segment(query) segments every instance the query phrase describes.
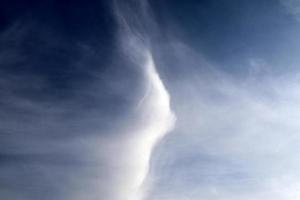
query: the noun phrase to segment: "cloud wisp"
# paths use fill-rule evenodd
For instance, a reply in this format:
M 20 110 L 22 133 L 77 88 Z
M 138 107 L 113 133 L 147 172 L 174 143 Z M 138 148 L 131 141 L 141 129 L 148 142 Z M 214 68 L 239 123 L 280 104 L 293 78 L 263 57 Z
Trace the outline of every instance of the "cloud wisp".
M 118 35 L 120 46 L 124 53 L 141 71 L 144 88 L 131 114 L 132 119 L 127 121 L 124 126 L 125 134 L 124 143 L 123 156 L 120 166 L 124 165 L 118 183 L 110 186 L 114 188 L 113 192 L 117 195 L 116 199 L 136 200 L 140 200 L 144 199 L 148 190 L 150 185 L 147 181 L 151 158 L 154 147 L 165 135 L 171 131 L 175 123 L 175 115 L 171 109 L 169 94 L 158 73 L 152 55 L 151 50 L 146 43 L 147 37 L 137 24 L 146 23 L 142 26 L 147 26 L 147 22 L 143 20 L 143 12 L 147 10 L 145 2 L 141 1 L 137 6 L 142 10 L 138 10 L 139 14 L 136 15 L 128 12 L 122 5 L 117 4 L 121 2 L 115 2 L 115 11 L 118 23 L 120 24 L 120 30 Z M 119 184 L 119 188 L 115 187 Z M 125 7 L 129 5 L 125 4 Z
M 161 80 L 155 68 L 151 55 L 148 52 L 146 56 L 145 71 L 146 83 L 147 87 L 145 94 L 137 106 L 138 118 L 136 130 L 132 130 L 132 137 L 130 140 L 129 159 L 130 157 L 132 167 L 128 179 L 130 183 L 125 184 L 132 189 L 128 189 L 133 192 L 127 199 L 141 200 L 148 186 L 146 182 L 145 183 L 148 174 L 151 156 L 155 144 L 171 130 L 174 124 L 175 117 L 170 107 L 170 97 Z
M 300 163 L 297 157 L 299 151 L 297 147 L 300 138 L 298 133 L 300 129 L 298 121 L 300 116 L 299 107 L 300 94 L 298 90 L 299 86 L 299 73 L 276 75 L 266 72 L 262 74 L 258 72 L 249 74 L 242 79 L 223 72 L 208 62 L 192 56 L 198 54 L 184 45 L 176 45 L 176 56 L 178 65 L 185 69 L 189 68 L 189 76 L 181 76 L 166 82 L 170 88 L 175 112 L 177 117 L 176 126 L 171 135 L 167 136 L 162 145 L 160 145 L 154 155 L 154 166 L 152 172 L 156 179 L 155 186 L 148 199 L 176 200 L 213 199 L 223 200 L 228 199 L 258 199 L 293 200 L 299 198 L 299 186 L 298 181 L 300 177 L 298 170 Z M 201 75 L 194 69 L 198 64 L 198 68 L 208 65 Z M 265 70 L 267 63 L 261 63 L 260 68 Z M 190 53 L 186 54 L 187 49 Z

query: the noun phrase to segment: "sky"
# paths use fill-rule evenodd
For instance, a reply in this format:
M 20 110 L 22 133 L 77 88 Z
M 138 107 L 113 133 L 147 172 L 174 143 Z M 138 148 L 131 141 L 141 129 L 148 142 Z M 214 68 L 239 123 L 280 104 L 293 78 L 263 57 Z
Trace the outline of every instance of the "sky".
M 298 200 L 300 196 L 299 122 L 300 116 L 300 38 L 300 0 L 294 0 L 114 0 L 39 0 L 1 0 L 0 8 L 0 199 L 11 200 L 219 200 Z

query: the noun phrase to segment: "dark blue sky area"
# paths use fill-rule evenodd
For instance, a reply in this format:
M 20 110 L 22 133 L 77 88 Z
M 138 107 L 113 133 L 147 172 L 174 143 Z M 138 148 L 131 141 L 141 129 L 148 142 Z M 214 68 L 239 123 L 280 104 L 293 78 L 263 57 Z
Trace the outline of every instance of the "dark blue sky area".
M 275 0 L 267 1 L 261 1 L 233 0 L 229 1 L 223 0 L 195 1 L 191 0 L 183 1 L 172 1 L 164 0 L 162 1 L 151 1 L 157 16 L 157 20 L 161 25 L 161 29 L 168 32 L 167 35 L 172 35 L 185 42 L 220 68 L 231 73 L 248 71 L 249 63 L 249 59 L 261 59 L 272 66 L 272 70 L 282 72 L 282 67 L 292 69 L 294 68 L 297 61 L 297 54 L 300 50 L 298 41 L 296 36 L 300 31 L 297 20 L 286 10 L 280 2 Z

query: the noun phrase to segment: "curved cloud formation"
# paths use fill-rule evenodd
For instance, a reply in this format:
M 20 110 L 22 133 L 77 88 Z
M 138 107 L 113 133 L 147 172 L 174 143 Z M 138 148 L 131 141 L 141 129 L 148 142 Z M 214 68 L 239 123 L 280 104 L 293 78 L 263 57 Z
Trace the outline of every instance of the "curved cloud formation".
M 138 13 L 133 13 L 132 7 L 127 7 L 128 2 L 123 5 L 119 2 L 115 2 L 115 11 L 117 19 L 120 25 L 119 37 L 124 53 L 135 65 L 141 69 L 144 80 L 144 90 L 134 109 L 133 113 L 134 119 L 128 121 L 125 130 L 129 136 L 125 140 L 124 151 L 128 152 L 124 156 L 122 165 L 124 166 L 123 171 L 119 178 L 120 180 L 119 189 L 116 188 L 113 192 L 119 194 L 116 199 L 137 200 L 142 200 L 145 196 L 149 186 L 146 180 L 149 170 L 152 153 L 155 146 L 173 127 L 175 122 L 175 116 L 171 110 L 169 94 L 158 73 L 154 62 L 150 48 L 146 45 L 147 35 L 143 35 L 143 31 L 140 24 L 145 22 L 144 26 L 147 26 L 147 22 L 142 20 L 147 11 L 146 1 L 137 2 L 133 1 L 137 3 Z M 110 187 L 115 187 L 115 184 Z
M 144 96 L 139 103 L 136 110 L 140 117 L 136 123 L 138 124 L 136 129 L 132 130 L 133 138 L 130 139 L 130 145 L 128 157 L 130 158 L 132 167 L 129 172 L 128 181 L 126 184 L 128 195 L 122 194 L 122 197 L 129 200 L 140 200 L 143 198 L 145 187 L 147 187 L 145 182 L 149 169 L 151 154 L 155 145 L 165 134 L 171 130 L 174 124 L 175 117 L 170 107 L 170 97 L 157 72 L 150 53 L 147 51 L 145 66 L 145 74 L 147 89 Z

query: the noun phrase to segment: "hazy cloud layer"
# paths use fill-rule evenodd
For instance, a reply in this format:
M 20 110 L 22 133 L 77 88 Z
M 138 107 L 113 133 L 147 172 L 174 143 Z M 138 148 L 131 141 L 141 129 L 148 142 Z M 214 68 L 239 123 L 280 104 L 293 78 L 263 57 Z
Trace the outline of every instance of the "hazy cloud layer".
M 52 1 L 17 3 L 12 1 L 0 3 L 0 76 L 0 199 L 11 200 L 23 199 L 28 200 L 97 200 L 101 199 L 116 200 L 223 200 L 254 199 L 295 200 L 300 198 L 299 171 L 300 163 L 297 157 L 299 142 L 299 79 L 299 44 L 300 25 L 298 20 L 297 1 L 226 0 L 148 1 L 139 0 L 91 1 Z

